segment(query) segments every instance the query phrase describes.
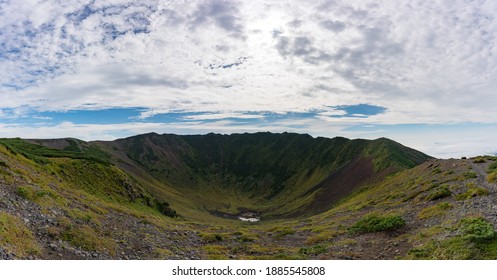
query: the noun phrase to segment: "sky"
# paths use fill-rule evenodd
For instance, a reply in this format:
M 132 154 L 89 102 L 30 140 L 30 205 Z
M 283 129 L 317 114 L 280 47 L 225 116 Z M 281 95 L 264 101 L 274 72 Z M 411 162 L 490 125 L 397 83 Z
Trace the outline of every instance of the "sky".
M 472 0 L 420 1 L 382 1 L 350 0 L 276 1 L 256 0 L 248 1 L 214 0 L 199 1 L 125 0 L 43 0 L 0 0 L 0 137 L 45 138 L 75 137 L 84 140 L 110 140 L 148 132 L 186 134 L 258 132 L 262 131 L 307 133 L 313 136 L 360 138 L 373 139 L 387 137 L 436 157 L 445 158 L 497 153 L 497 2 Z

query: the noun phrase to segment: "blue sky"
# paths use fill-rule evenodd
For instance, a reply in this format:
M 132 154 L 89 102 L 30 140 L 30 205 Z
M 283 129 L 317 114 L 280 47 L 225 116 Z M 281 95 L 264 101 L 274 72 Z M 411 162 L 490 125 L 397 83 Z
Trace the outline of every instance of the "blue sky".
M 23 1 L 0 1 L 0 137 L 48 138 L 74 137 L 86 140 L 109 140 L 147 132 L 190 134 L 214 132 L 229 133 L 267 131 L 308 133 L 314 136 L 361 138 L 387 137 L 437 157 L 455 157 L 497 153 L 497 3 L 493 1 L 274 1 L 258 0 L 250 1 L 218 0 L 194 1 L 136 1 L 114 0 L 47 1 L 27 0 Z

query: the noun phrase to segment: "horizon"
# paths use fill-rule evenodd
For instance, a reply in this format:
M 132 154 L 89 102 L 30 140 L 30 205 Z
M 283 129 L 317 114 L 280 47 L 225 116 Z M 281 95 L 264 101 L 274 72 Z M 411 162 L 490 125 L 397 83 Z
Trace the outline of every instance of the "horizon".
M 0 6 L 0 100 L 0 137 L 37 139 L 74 138 L 85 140 L 112 140 L 150 132 L 179 134 L 290 132 L 330 138 L 337 137 L 372 139 L 385 137 L 437 158 L 455 158 L 497 154 L 497 58 L 496 54 L 497 28 L 497 2 L 438 1 L 426 2 L 328 1 L 285 3 L 274 1 L 255 1 L 247 2 L 212 0 L 187 2 L 143 1 L 98 1 L 82 0 L 77 3 L 39 2 L 34 0 L 29 2 L 1 1 Z
M 232 135 L 253 134 L 263 133 L 278 134 L 284 134 L 286 133 L 291 134 L 308 135 L 314 139 L 319 138 L 326 138 L 330 139 L 337 138 L 344 138 L 350 140 L 367 140 L 372 141 L 384 138 L 394 141 L 400 144 L 409 148 L 413 148 L 408 146 L 407 146 L 402 143 L 386 137 L 380 137 L 372 139 L 360 138 L 351 138 L 340 136 L 335 136 L 331 137 L 325 136 L 314 136 L 307 133 L 287 132 L 288 131 L 278 132 L 265 131 L 247 132 L 218 133 L 214 132 L 185 134 L 167 133 L 169 132 L 160 133 L 153 131 L 138 134 L 126 136 L 105 140 L 100 139 L 84 140 L 79 138 L 71 137 L 49 138 L 20 138 L 26 140 L 54 140 L 73 139 L 86 142 L 110 142 L 118 140 L 151 134 L 162 135 L 190 136 L 203 136 L 211 134 L 217 135 L 228 136 Z M 474 157 L 485 156 L 493 156 L 497 155 L 489 154 L 481 154 L 477 155 L 469 156 L 470 158 Z M 421 152 L 438 159 L 443 159 L 424 152 L 425 151 L 419 151 Z

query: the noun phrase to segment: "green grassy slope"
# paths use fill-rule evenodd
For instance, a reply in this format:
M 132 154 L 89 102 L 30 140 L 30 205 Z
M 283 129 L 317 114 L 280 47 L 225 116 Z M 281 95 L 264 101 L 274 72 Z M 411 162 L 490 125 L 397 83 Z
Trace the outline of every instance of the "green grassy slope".
M 57 181 L 69 188 L 83 191 L 99 199 L 131 207 L 147 207 L 153 210 L 164 211 L 173 215 L 174 211 L 165 209 L 166 201 L 156 198 L 147 191 L 131 176 L 111 163 L 110 156 L 98 147 L 76 139 L 38 140 L 24 140 L 18 139 L 0 139 L 0 146 L 13 156 L 23 160 L 21 167 L 26 166 L 45 174 L 45 179 Z M 55 142 L 59 143 L 64 142 L 63 148 L 56 149 L 48 147 Z
M 428 156 L 387 139 L 379 139 L 374 141 L 362 140 L 351 140 L 339 137 L 331 139 L 291 133 L 274 134 L 266 133 L 221 135 L 217 134 L 179 136 L 167 134 L 161 135 L 151 133 L 109 142 L 97 142 L 100 147 L 118 159 L 118 165 L 140 177 L 144 172 L 154 178 L 147 178 L 154 193 L 179 204 L 185 204 L 185 198 L 171 193 L 175 192 L 187 197 L 199 210 L 224 212 L 235 214 L 241 208 L 252 209 L 272 217 L 290 216 L 312 214 L 329 208 L 333 202 L 368 180 L 379 179 L 389 173 L 414 166 L 428 159 Z M 359 176 L 359 180 L 352 180 L 332 195 L 327 196 L 327 202 L 322 199 L 324 193 L 333 192 L 339 182 L 333 179 L 337 177 L 337 173 L 363 172 L 364 176 Z M 164 192 L 160 190 L 160 184 L 175 191 Z M 319 203 L 318 207 L 307 206 Z

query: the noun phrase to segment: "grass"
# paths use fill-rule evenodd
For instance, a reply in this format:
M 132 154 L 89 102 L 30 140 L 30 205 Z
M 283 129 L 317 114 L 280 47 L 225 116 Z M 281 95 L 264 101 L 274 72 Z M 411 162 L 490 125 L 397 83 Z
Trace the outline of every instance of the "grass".
M 305 242 L 306 245 L 312 245 L 324 242 L 327 242 L 339 235 L 347 232 L 344 230 L 340 230 L 336 229 L 338 230 L 328 230 L 318 233 L 320 234 L 313 235 L 307 238 Z
M 493 183 L 497 182 L 497 161 L 495 161 L 489 165 L 487 171 L 487 173 L 490 173 L 487 176 L 487 181 Z
M 486 189 L 481 187 L 477 187 L 474 183 L 471 183 L 467 185 L 468 188 L 466 192 L 456 195 L 456 199 L 459 200 L 464 200 L 479 196 L 485 196 L 489 194 L 489 191 Z
M 37 242 L 35 237 L 31 231 L 26 227 L 22 220 L 3 211 L 0 211 L 0 245 L 8 251 L 15 254 L 16 258 L 25 258 L 29 256 L 37 256 L 41 254 L 42 250 L 40 246 Z
M 224 237 L 222 234 L 218 233 L 201 233 L 200 236 L 204 242 L 211 243 L 215 242 L 219 242 L 223 241 Z
M 495 171 L 493 171 L 493 172 L 487 175 L 487 181 L 493 183 L 497 182 L 497 172 Z
M 422 246 L 417 247 L 410 249 L 407 255 L 407 259 L 419 259 L 442 260 L 464 260 L 471 259 L 475 257 L 474 248 L 467 241 L 460 237 L 455 237 L 442 240 L 431 240 Z
M 328 248 L 329 247 L 321 244 L 318 244 L 313 246 L 307 247 L 303 247 L 299 249 L 299 254 L 306 256 L 316 256 L 323 253 L 327 252 Z
M 447 185 L 443 185 L 434 189 L 426 198 L 426 200 L 432 201 L 451 196 L 452 194 L 452 193 Z
M 38 163 L 44 164 L 49 162 L 48 158 L 64 158 L 83 159 L 108 164 L 109 162 L 109 156 L 97 147 L 88 145 L 84 150 L 76 149 L 77 144 L 75 139 L 68 139 L 70 146 L 62 150 L 53 149 L 43 146 L 29 143 L 19 138 L 8 139 L 4 138 L 0 139 L 0 143 L 6 147 L 15 154 L 19 154 Z
M 167 259 L 174 255 L 174 253 L 170 250 L 166 248 L 156 248 L 153 250 L 153 254 L 154 254 L 156 259 Z
M 258 240 L 260 236 L 258 234 L 254 234 L 241 231 L 235 231 L 232 235 L 235 240 L 239 242 L 252 242 Z
M 476 157 L 473 161 L 473 163 L 484 163 L 486 162 L 485 158 L 481 157 Z
M 477 178 L 477 174 L 475 172 L 471 171 L 466 171 L 468 172 L 463 173 L 460 179 L 461 181 L 464 180 L 472 179 Z
M 207 259 L 214 260 L 224 260 L 228 259 L 229 250 L 226 246 L 220 245 L 206 245 L 202 247 L 202 248 L 207 257 Z
M 371 214 L 364 216 L 359 220 L 351 227 L 349 229 L 350 234 L 358 234 L 374 232 L 387 231 L 391 231 L 399 229 L 405 226 L 405 220 L 399 215 L 380 216 L 375 214 Z
M 418 218 L 421 219 L 427 219 L 443 215 L 449 210 L 453 208 L 453 204 L 446 202 L 444 202 L 439 204 L 432 206 L 427 207 L 421 210 L 418 214 Z
M 115 256 L 117 246 L 114 240 L 110 238 L 104 236 L 95 229 L 87 225 L 76 225 L 78 226 L 68 225 L 60 234 L 61 239 L 68 242 L 73 245 L 84 250 L 98 252 L 104 252 L 112 256 Z
M 448 230 L 453 232 L 457 232 L 459 235 L 442 239 L 432 238 L 420 246 L 411 249 L 405 258 L 412 259 L 456 260 L 481 259 L 495 259 L 497 256 L 497 239 L 493 225 L 486 221 L 480 217 L 468 217 L 459 221 L 458 223 Z
M 479 217 L 469 217 L 471 218 L 466 218 L 461 221 L 461 226 L 463 238 L 467 239 L 476 243 L 482 243 L 490 240 L 495 237 L 495 232 L 492 224 Z
M 269 229 L 269 231 L 274 233 L 273 236 L 276 239 L 280 239 L 288 235 L 291 235 L 295 233 L 296 231 L 297 230 L 287 227 L 277 227 L 275 228 Z

